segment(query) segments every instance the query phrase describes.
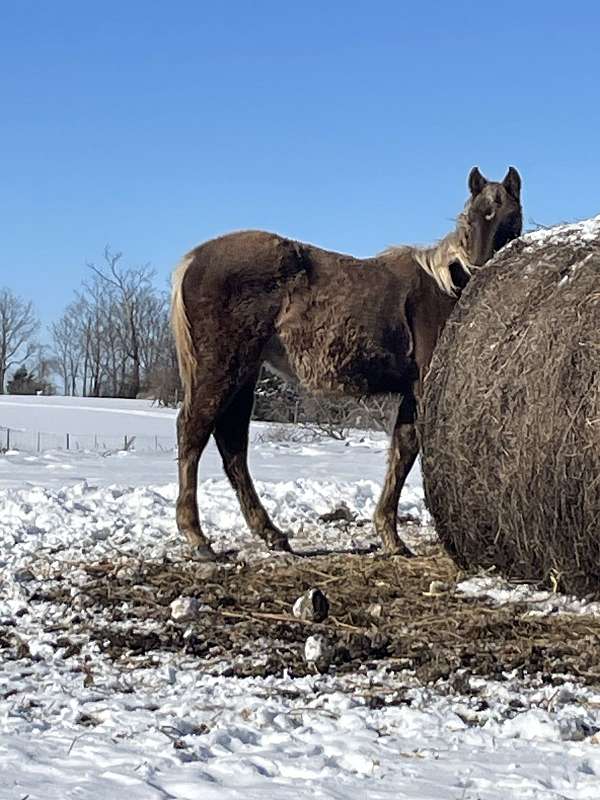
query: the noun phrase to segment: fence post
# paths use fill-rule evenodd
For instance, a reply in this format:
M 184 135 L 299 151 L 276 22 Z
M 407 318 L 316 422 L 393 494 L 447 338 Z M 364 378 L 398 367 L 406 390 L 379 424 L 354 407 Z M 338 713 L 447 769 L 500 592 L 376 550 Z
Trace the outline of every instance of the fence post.
M 41 434 L 39 431 L 37 434 L 37 451 L 38 453 L 41 452 Z
M 7 428 L 6 435 L 6 449 L 9 450 L 10 450 L 10 428 Z
M 155 435 L 155 451 L 158 451 L 158 435 Z
M 128 447 L 128 438 L 126 434 L 124 437 L 124 450 L 127 451 Z
M 70 436 L 68 432 L 66 435 L 66 449 L 69 450 L 70 448 Z

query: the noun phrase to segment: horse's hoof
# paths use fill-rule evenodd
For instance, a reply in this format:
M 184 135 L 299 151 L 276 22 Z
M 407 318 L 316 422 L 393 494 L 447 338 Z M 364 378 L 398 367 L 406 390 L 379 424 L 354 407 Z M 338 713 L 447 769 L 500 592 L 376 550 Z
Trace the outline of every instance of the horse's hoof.
M 389 557 L 395 557 L 397 556 L 405 558 L 415 558 L 416 554 L 405 545 L 401 545 L 393 548 L 384 548 L 384 556 Z
M 375 531 L 379 536 L 383 549 L 383 554 L 385 557 L 400 556 L 406 558 L 411 558 L 415 557 L 415 553 L 400 539 L 394 528 L 389 528 L 386 526 L 375 524 Z
M 217 559 L 216 555 L 209 544 L 198 544 L 191 548 L 193 560 L 205 562 L 216 562 Z
M 269 531 L 265 537 L 265 540 L 268 546 L 272 550 L 282 552 L 293 552 L 287 536 L 283 533 L 279 531 Z

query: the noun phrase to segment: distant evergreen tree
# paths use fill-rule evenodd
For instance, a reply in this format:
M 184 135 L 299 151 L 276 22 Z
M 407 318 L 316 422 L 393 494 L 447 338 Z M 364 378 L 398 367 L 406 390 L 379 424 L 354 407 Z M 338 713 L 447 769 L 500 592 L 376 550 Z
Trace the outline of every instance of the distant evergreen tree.
M 25 366 L 21 366 L 14 374 L 12 378 L 7 385 L 7 390 L 9 394 L 18 395 L 33 395 L 40 392 L 45 393 L 49 385 L 44 381 L 40 380 L 31 372 Z

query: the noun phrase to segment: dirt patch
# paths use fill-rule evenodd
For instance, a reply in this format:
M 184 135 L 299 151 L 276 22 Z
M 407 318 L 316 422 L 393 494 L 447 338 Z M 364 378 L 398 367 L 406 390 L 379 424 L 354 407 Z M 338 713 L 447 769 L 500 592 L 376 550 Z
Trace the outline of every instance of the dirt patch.
M 424 684 L 441 678 L 459 682 L 472 675 L 502 679 L 505 672 L 515 670 L 524 677 L 537 673 L 545 683 L 561 683 L 560 675 L 573 675 L 582 683 L 600 684 L 595 655 L 600 639 L 600 620 L 591 617 L 560 615 L 532 616 L 531 608 L 521 603 L 495 607 L 480 599 L 466 597 L 455 591 L 456 582 L 465 576 L 441 549 L 437 547 L 414 559 L 387 559 L 374 555 L 329 555 L 306 558 L 278 557 L 245 565 L 208 565 L 191 562 L 105 562 L 82 566 L 90 577 L 73 600 L 68 574 L 30 599 L 73 604 L 81 608 L 81 619 L 74 618 L 70 638 L 83 634 L 97 642 L 104 653 L 124 667 L 155 663 L 162 653 L 181 653 L 196 661 L 199 669 L 227 675 L 250 676 L 280 675 L 286 670 L 294 676 L 316 671 L 303 657 L 306 637 L 319 633 L 326 637 L 331 651 L 330 669 L 345 672 L 383 664 L 392 670 L 411 669 Z M 330 600 L 330 615 L 323 623 L 301 622 L 292 616 L 292 604 L 304 591 L 318 586 Z M 193 621 L 176 621 L 171 618 L 170 602 L 182 596 L 196 598 L 201 606 Z

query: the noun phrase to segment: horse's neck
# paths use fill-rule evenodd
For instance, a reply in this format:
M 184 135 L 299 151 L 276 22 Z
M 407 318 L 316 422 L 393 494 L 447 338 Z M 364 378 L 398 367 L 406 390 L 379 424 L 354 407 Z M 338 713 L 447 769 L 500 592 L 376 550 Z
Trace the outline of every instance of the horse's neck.
M 457 230 L 450 233 L 434 246 L 430 247 L 413 249 L 413 257 L 424 272 L 436 283 L 439 290 L 451 296 L 456 292 L 451 268 L 451 264 L 459 264 L 468 274 L 468 256 L 461 242 L 460 232 Z

